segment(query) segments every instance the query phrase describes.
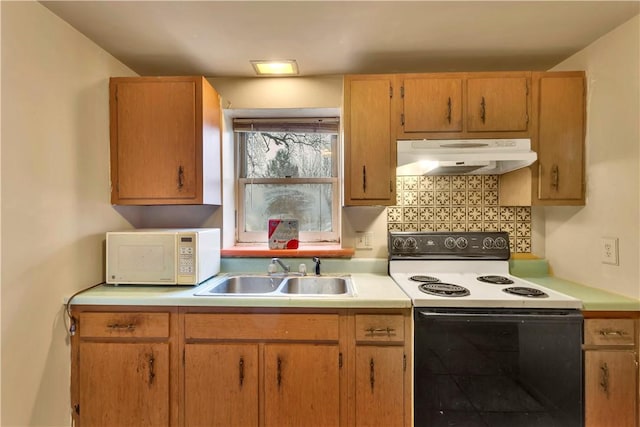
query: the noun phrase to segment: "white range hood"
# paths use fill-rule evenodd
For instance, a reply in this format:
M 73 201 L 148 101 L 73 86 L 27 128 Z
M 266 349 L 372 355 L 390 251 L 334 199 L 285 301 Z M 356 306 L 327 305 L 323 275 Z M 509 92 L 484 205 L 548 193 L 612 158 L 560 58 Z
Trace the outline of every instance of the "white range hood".
M 457 140 L 423 140 L 397 140 L 397 175 L 478 175 L 501 174 L 531 165 L 537 158 L 537 154 L 531 150 L 530 139 L 479 139 Z

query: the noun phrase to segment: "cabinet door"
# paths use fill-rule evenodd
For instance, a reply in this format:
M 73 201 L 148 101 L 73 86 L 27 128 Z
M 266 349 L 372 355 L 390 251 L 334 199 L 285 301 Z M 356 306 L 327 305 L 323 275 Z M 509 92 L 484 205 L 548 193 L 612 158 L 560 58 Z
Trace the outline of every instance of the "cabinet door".
M 462 79 L 448 78 L 411 78 L 403 80 L 403 104 L 404 108 L 403 125 L 404 132 L 462 132 Z
M 360 205 L 374 204 L 381 205 L 392 205 L 396 203 L 395 194 L 396 144 L 392 131 L 392 106 L 391 102 L 392 78 L 382 76 L 378 78 L 345 78 L 345 205 Z
M 585 352 L 585 406 L 586 410 L 585 419 L 586 427 L 635 427 L 638 415 L 638 405 L 636 395 L 638 374 L 637 369 L 637 356 L 635 352 L 631 351 L 601 350 L 590 350 Z
M 206 426 L 258 426 L 258 344 L 223 344 L 199 343 L 185 345 L 185 427 Z
M 542 200 L 583 200 L 584 166 L 584 113 L 585 109 L 584 80 L 581 76 L 565 77 L 551 74 L 541 77 L 539 85 L 539 125 L 538 150 L 538 197 Z
M 196 134 L 199 120 L 196 108 L 196 81 L 155 81 L 141 80 L 139 81 L 122 81 L 115 84 L 115 104 L 112 108 L 112 163 L 115 159 L 117 181 L 111 184 L 117 187 L 117 193 L 120 199 L 192 199 L 196 197 Z
M 525 77 L 497 77 L 495 78 L 468 78 L 467 83 L 467 131 L 472 132 L 499 131 L 526 131 L 528 126 L 528 89 L 529 79 Z
M 355 401 L 356 421 L 356 426 L 405 426 L 404 419 L 404 352 L 403 347 L 395 346 L 369 346 L 361 345 L 356 347 L 356 371 L 355 375 L 356 389 Z
M 101 427 L 126 426 L 170 426 L 169 349 L 169 343 L 112 343 L 82 342 L 79 351 L 79 417 L 81 426 Z
M 266 344 L 264 358 L 265 426 L 270 427 L 293 426 L 297 427 L 308 426 L 338 426 L 340 422 L 340 383 L 339 350 L 337 344 Z

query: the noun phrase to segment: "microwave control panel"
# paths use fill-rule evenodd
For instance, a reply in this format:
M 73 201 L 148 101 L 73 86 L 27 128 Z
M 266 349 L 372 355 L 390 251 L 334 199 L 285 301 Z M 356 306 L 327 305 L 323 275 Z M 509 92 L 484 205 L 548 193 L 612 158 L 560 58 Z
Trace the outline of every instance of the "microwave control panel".
M 193 283 L 193 279 L 196 273 L 195 268 L 196 244 L 196 238 L 192 235 L 178 235 L 178 283 Z

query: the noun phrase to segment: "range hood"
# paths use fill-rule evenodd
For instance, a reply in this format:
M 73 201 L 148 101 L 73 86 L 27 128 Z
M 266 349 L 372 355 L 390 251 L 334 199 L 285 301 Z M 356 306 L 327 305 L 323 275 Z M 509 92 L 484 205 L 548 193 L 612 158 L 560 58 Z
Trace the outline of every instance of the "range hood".
M 531 150 L 531 144 L 530 139 L 479 139 L 457 140 L 428 140 L 397 140 L 397 175 L 476 175 L 501 174 L 528 166 L 537 160 L 537 154 Z

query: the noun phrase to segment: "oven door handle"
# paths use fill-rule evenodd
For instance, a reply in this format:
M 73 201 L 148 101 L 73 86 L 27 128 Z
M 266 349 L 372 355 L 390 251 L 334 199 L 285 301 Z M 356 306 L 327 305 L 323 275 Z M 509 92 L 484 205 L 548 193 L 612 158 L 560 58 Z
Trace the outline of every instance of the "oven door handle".
M 515 312 L 506 308 L 505 310 L 487 311 L 475 311 L 471 312 L 467 311 L 458 312 L 454 311 L 430 311 L 418 310 L 417 313 L 419 318 L 426 320 L 432 320 L 436 319 L 445 320 L 460 320 L 467 319 L 472 320 L 476 319 L 486 321 L 503 321 L 507 320 L 516 321 L 536 321 L 561 320 L 574 319 L 577 321 L 581 321 L 583 317 L 579 310 L 561 310 L 547 311 L 531 310 L 524 312 Z

